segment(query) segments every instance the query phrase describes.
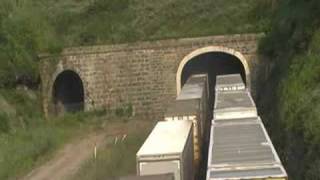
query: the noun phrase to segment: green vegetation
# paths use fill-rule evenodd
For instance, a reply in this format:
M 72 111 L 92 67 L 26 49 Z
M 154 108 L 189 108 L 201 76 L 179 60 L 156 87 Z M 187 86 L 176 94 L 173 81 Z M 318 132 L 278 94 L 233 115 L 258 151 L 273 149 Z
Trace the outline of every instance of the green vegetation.
M 136 153 L 146 138 L 150 128 L 144 128 L 142 131 L 140 128 L 134 130 L 134 132 L 130 133 L 126 136 L 120 137 L 115 145 L 115 138 L 111 136 L 109 140 L 108 138 L 107 146 L 97 152 L 97 157 L 95 158 L 93 157 L 87 161 L 73 178 L 73 179 L 78 180 L 93 180 L 91 179 L 100 180 L 106 180 L 104 179 L 112 180 L 116 180 L 122 176 L 134 175 L 136 172 Z
M 265 122 L 268 126 L 272 138 L 291 179 L 301 179 L 316 180 L 320 179 L 320 157 L 319 153 L 320 147 L 320 118 L 319 114 L 320 102 L 319 88 L 320 58 L 320 1 L 316 0 L 302 1 L 304 0 L 285 0 L 276 2 L 276 7 L 272 12 L 270 18 L 270 28 L 265 39 L 261 43 L 261 52 L 272 60 L 273 69 L 268 82 L 263 85 L 265 90 L 260 93 L 259 103 Z
M 81 131 L 87 130 L 99 123 L 91 123 L 97 115 L 77 114 L 45 120 L 41 111 L 41 106 L 38 92 L 40 83 L 38 64 L 38 54 L 44 52 L 55 54 L 60 52 L 65 47 L 98 44 L 125 43 L 135 41 L 210 35 L 232 33 L 245 33 L 261 31 L 265 23 L 258 22 L 255 16 L 249 13 L 256 7 L 256 0 L 206 0 L 202 1 L 186 0 L 156 1 L 134 0 L 0 0 L 0 144 L 0 179 L 12 179 L 23 174 L 47 157 L 57 148 Z M 128 104 L 117 108 L 113 114 L 122 117 L 132 117 L 132 105 Z M 135 141 L 130 139 L 124 144 L 117 147 L 119 151 L 125 153 L 125 146 L 136 148 Z M 88 122 L 83 118 L 88 116 Z
M 0 146 L 0 179 L 15 179 L 27 172 L 36 165 L 47 159 L 55 150 L 75 136 L 78 136 L 84 132 L 88 132 L 92 129 L 100 126 L 105 113 L 103 112 L 68 114 L 63 117 L 59 117 L 46 120 L 42 117 L 38 96 L 32 90 L 19 89 L 1 89 L 0 92 Z
M 48 20 L 49 14 L 43 6 L 41 1 L 26 1 L 18 0 L 20 1 L 2 0 L 0 3 L 0 87 L 12 87 L 17 83 L 26 84 L 33 87 L 38 81 L 38 66 L 36 62 L 37 58 L 37 53 L 41 51 L 48 51 L 53 52 L 58 46 L 58 41 L 55 36 L 54 28 Z
M 133 41 L 196 36 L 202 36 L 218 34 L 239 33 L 260 32 L 265 26 L 265 21 L 258 21 L 254 14 L 250 13 L 257 4 L 257 0 L 206 0 L 202 1 L 194 0 L 174 0 L 170 1 L 142 0 L 14 0 L 2 0 L 0 3 L 0 87 L 13 87 L 18 83 L 35 87 L 39 84 L 38 71 L 37 54 L 41 52 L 59 53 L 63 47 L 70 46 L 132 42 Z
M 167 1 L 143 0 L 1 0 L 0 5 L 0 159 L 0 179 L 14 178 L 25 173 L 82 129 L 89 129 L 99 124 L 100 120 L 87 122 L 86 117 L 96 119 L 104 114 L 76 114 L 45 121 L 42 115 L 38 92 L 40 82 L 38 67 L 38 52 L 59 53 L 64 47 L 97 44 L 123 43 L 136 41 L 236 33 L 266 32 L 266 37 L 261 43 L 260 49 L 262 54 L 269 57 L 272 70 L 268 81 L 262 84 L 264 91 L 260 93 L 258 104 L 266 124 L 281 157 L 292 179 L 306 179 L 314 180 L 319 179 L 320 159 L 319 153 L 320 149 L 320 110 L 319 79 L 320 67 L 320 0 L 314 0 L 207 0 L 173 0 Z M 97 177 L 102 177 L 105 172 L 112 172 L 110 176 L 123 175 L 113 167 L 114 162 L 108 161 L 108 156 L 123 160 L 132 156 L 126 150 L 130 148 L 135 149 L 140 136 L 135 139 L 128 138 L 125 142 L 100 152 L 97 161 L 90 160 L 84 167 L 91 169 L 96 168 L 95 163 L 108 167 L 109 170 L 98 169 Z M 132 115 L 132 105 L 125 105 L 115 110 L 116 115 L 124 117 Z M 78 177 L 89 178 L 94 176 L 91 172 L 83 170 Z M 126 167 L 122 160 L 116 165 L 123 167 L 129 173 L 133 165 L 131 158 L 130 167 Z

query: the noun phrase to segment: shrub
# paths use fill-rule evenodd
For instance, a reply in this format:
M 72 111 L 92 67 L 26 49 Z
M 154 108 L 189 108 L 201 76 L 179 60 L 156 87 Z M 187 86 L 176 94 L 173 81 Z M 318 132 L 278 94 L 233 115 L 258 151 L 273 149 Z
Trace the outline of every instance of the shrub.
M 9 118 L 7 114 L 3 113 L 0 112 L 0 134 L 3 133 L 8 133 L 10 131 Z

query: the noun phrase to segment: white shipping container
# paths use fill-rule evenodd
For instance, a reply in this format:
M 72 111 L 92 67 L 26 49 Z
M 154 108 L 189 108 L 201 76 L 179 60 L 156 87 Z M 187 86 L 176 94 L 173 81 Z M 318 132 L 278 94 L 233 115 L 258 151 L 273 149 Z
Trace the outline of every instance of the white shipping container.
M 215 91 L 222 91 L 220 92 L 227 91 L 234 91 L 243 90 L 245 89 L 245 85 L 242 79 L 240 74 L 230 74 L 226 75 L 220 75 L 216 76 L 216 82 Z
M 160 121 L 154 128 L 136 155 L 137 163 L 137 174 L 138 176 L 162 174 L 173 173 L 175 180 L 194 180 L 193 157 L 193 140 L 192 136 L 193 132 L 192 126 L 192 122 L 188 121 Z
M 197 74 L 191 76 L 184 85 L 180 93 L 174 102 L 170 104 L 167 108 L 164 116 L 166 121 L 179 120 L 187 120 L 193 122 L 193 130 L 194 156 L 194 160 L 196 171 L 199 167 L 199 165 L 202 158 L 201 155 L 202 147 L 206 140 L 207 142 L 209 137 L 205 136 L 209 130 L 207 127 L 209 122 L 208 119 L 208 113 L 207 115 L 208 109 L 208 81 L 207 74 Z
M 169 105 L 167 110 L 165 114 L 165 121 L 178 121 L 176 120 L 185 121 L 189 121 L 193 123 L 193 146 L 194 156 L 193 154 L 195 168 L 197 169 L 200 162 L 200 158 L 202 147 L 202 137 L 203 139 L 201 132 L 202 132 L 201 127 L 201 117 L 200 104 L 199 99 L 196 99 L 192 100 L 177 100 L 173 103 Z
M 254 118 L 236 119 L 232 119 L 221 121 L 213 121 L 211 128 L 210 142 L 209 147 L 207 170 L 207 180 L 239 179 L 255 180 L 260 179 L 269 180 L 273 179 L 278 180 L 283 180 L 287 179 L 287 175 L 263 124 L 259 116 Z
M 253 117 L 257 117 L 258 115 L 257 111 L 256 106 L 248 90 L 239 90 L 241 91 L 223 92 L 216 91 L 215 96 L 214 115 L 214 119 L 216 120 L 231 119 L 248 118 Z

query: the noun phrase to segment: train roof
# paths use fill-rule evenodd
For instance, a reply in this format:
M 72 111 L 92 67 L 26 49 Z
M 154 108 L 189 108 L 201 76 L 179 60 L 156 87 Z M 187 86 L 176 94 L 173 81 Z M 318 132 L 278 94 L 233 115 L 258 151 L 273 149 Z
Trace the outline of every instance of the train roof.
M 231 171 L 225 170 L 216 170 L 210 169 L 208 172 L 207 177 L 208 175 L 207 180 L 216 180 L 235 179 L 263 179 L 271 177 L 274 178 L 286 178 L 287 176 L 285 171 L 282 166 L 276 166 L 272 167 L 265 167 L 249 169 L 236 169 Z
M 209 149 L 208 170 L 207 176 L 210 176 L 211 179 L 239 178 L 241 179 L 250 176 L 257 175 L 266 177 L 270 176 L 274 177 L 287 176 L 282 166 L 278 156 L 259 116 L 256 118 L 245 118 L 241 120 L 219 121 L 213 121 L 211 129 L 210 142 Z
M 186 84 L 195 84 L 202 83 L 207 81 L 208 75 L 206 74 L 194 74 L 190 76 L 187 81 Z
M 168 154 L 178 154 L 182 153 L 186 143 L 188 139 L 189 134 L 192 127 L 192 123 L 189 121 L 159 121 L 154 128 L 140 149 L 137 153 L 138 158 L 139 157 L 144 156 L 149 156 L 163 154 L 161 155 Z
M 188 100 L 176 100 L 168 105 L 168 106 L 165 113 L 165 117 L 172 116 L 182 116 L 191 115 L 195 115 L 199 112 L 200 108 L 200 103 L 198 99 L 192 99 Z
M 245 85 L 240 74 L 230 74 L 226 75 L 220 75 L 216 76 L 216 88 L 215 86 L 216 91 L 228 91 L 237 90 L 241 90 L 245 89 Z
M 203 93 L 208 89 L 206 89 L 207 79 L 207 75 L 205 74 L 199 74 L 195 75 L 192 75 L 187 81 L 182 88 L 180 93 L 177 98 L 177 100 L 190 99 L 199 99 L 203 97 Z
M 240 90 L 238 91 L 222 92 L 216 91 L 215 104 L 214 108 L 216 109 L 214 110 L 220 110 L 234 108 L 254 108 L 256 107 L 254 102 L 248 90 Z

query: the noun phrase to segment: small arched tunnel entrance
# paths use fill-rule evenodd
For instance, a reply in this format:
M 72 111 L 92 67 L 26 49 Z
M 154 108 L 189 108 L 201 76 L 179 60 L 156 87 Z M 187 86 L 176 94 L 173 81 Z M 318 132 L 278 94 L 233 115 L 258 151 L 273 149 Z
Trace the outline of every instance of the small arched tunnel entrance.
M 84 90 L 82 81 L 79 75 L 73 71 L 69 70 L 66 70 L 59 74 L 56 79 L 53 85 L 53 90 L 52 94 L 54 107 L 55 114 L 60 114 L 66 112 L 72 112 L 83 111 L 84 107 Z
M 178 70 L 177 78 L 178 94 L 180 90 L 179 87 L 180 82 L 180 88 L 182 87 L 189 77 L 193 74 L 207 73 L 209 82 L 209 106 L 212 110 L 214 99 L 215 99 L 214 94 L 215 83 L 217 75 L 229 74 L 233 74 L 237 73 L 241 74 L 243 80 L 247 86 L 250 80 L 248 67 L 243 56 L 241 54 L 240 58 L 234 55 L 227 52 L 217 51 L 207 51 L 203 52 L 200 49 L 201 53 L 197 53 L 193 55 L 188 55 L 179 65 L 183 67 L 179 67 L 180 71 Z M 210 118 L 212 117 L 212 114 L 209 114 Z M 179 78 L 180 75 L 180 80 Z

